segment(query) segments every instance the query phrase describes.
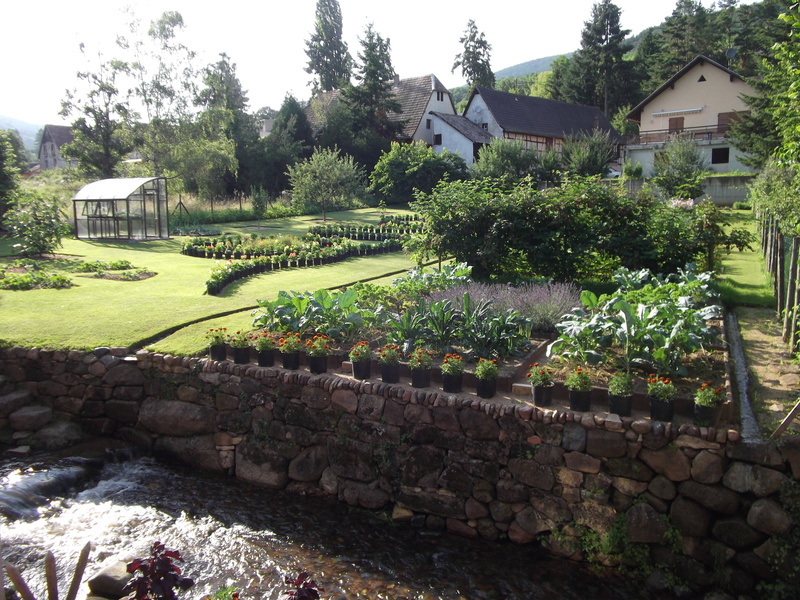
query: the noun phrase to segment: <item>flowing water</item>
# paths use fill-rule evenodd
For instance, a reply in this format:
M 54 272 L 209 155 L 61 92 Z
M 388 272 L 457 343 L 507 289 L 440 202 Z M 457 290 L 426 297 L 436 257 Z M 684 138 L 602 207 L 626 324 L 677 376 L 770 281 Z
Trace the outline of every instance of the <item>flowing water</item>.
M 147 556 L 152 543 L 158 540 L 183 554 L 185 575 L 195 579 L 195 587 L 179 596 L 185 600 L 198 600 L 228 586 L 235 586 L 243 600 L 286 598 L 283 577 L 308 570 L 326 591 L 323 597 L 333 599 L 451 600 L 538 599 L 558 600 L 629 599 L 646 597 L 640 586 L 616 577 L 600 577 L 573 562 L 545 557 L 534 545 L 523 546 L 466 539 L 392 524 L 387 519 L 334 502 L 273 492 L 221 476 L 191 472 L 177 466 L 140 458 L 104 465 L 90 482 L 75 485 L 89 486 L 67 497 L 46 500 L 29 491 L 19 494 L 20 485 L 31 475 L 29 464 L 6 462 L 0 466 L 3 479 L 0 501 L 18 502 L 21 495 L 31 501 L 27 509 L 14 508 L 23 518 L 0 518 L 3 557 L 20 568 L 38 600 L 45 599 L 43 554 L 50 549 L 55 555 L 60 577 L 59 590 L 66 590 L 80 549 L 89 541 L 93 545 L 85 577 L 96 572 L 103 561 Z M 59 469 L 74 469 L 50 463 L 46 466 L 57 480 Z M 89 592 L 84 584 L 79 600 Z

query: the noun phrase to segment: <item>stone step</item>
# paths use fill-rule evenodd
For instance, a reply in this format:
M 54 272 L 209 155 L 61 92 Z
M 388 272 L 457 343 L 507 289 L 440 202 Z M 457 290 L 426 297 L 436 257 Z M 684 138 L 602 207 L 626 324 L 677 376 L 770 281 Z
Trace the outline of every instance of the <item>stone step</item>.
M 30 392 L 26 390 L 17 390 L 1 395 L 0 398 L 0 418 L 6 418 L 11 414 L 24 407 L 29 405 L 33 402 L 33 398 Z
M 12 380 L 6 376 L 0 374 L 0 396 L 14 391 L 14 384 Z

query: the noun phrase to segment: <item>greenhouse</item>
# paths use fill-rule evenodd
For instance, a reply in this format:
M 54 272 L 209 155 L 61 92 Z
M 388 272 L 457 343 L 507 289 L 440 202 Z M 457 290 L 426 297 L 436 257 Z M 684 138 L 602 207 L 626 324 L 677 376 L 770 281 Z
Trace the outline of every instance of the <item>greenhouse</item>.
M 131 240 L 164 239 L 169 237 L 169 223 L 166 179 L 161 177 L 127 178 L 99 180 L 86 185 L 73 197 L 73 202 L 76 238 L 81 239 L 114 239 Z

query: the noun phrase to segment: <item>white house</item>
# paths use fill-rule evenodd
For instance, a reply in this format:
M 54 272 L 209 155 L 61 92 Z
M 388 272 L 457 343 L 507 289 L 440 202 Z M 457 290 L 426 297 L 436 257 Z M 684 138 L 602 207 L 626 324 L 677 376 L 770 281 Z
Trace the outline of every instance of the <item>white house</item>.
M 563 140 L 572 136 L 597 130 L 607 132 L 614 142 L 621 143 L 621 139 L 599 108 L 536 97 L 513 94 L 476 86 L 471 95 L 463 116 L 433 114 L 435 121 L 435 132 L 434 149 L 438 151 L 445 149 L 461 154 L 468 164 L 472 164 L 480 147 L 496 138 L 520 140 L 529 148 L 536 148 L 540 153 L 551 149 L 560 150 Z
M 700 54 L 690 62 L 628 113 L 627 118 L 639 124 L 639 134 L 628 139 L 625 155 L 625 161 L 635 161 L 642 164 L 644 177 L 652 176 L 654 156 L 672 136 L 679 135 L 691 138 L 706 158 L 712 171 L 721 173 L 733 171 L 753 171 L 740 162 L 740 152 L 733 148 L 727 136 L 731 122 L 750 111 L 742 96 L 754 96 L 758 93 L 742 79 L 736 72 Z

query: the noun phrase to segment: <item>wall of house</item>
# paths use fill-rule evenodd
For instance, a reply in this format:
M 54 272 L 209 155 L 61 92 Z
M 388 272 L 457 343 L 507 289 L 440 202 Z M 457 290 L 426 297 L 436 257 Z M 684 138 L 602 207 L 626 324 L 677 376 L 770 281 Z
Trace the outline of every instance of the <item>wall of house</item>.
M 794 526 L 781 501 L 780 490 L 800 476 L 800 439 L 790 438 L 779 444 L 742 442 L 738 431 L 654 422 L 642 416 L 619 418 L 595 404 L 595 412 L 575 413 L 563 408 L 541 409 L 525 403 L 497 403 L 469 393 L 455 395 L 328 374 L 315 376 L 311 373 L 141 352 L 131 357 L 123 347 L 85 352 L 14 348 L 1 350 L 0 430 L 22 443 L 54 428 L 70 422 L 92 436 L 112 436 L 205 470 L 226 471 L 254 484 L 329 497 L 367 510 L 390 510 L 393 519 L 489 542 L 541 543 L 555 555 L 585 561 L 595 536 L 621 535 L 626 546 L 634 545 L 649 564 L 665 564 L 695 592 L 724 583 L 732 593 L 752 593 L 757 582 L 772 578 L 768 562 L 777 540 Z M 617 565 L 620 556 L 599 556 L 602 563 Z
M 719 206 L 731 206 L 736 202 L 744 202 L 748 201 L 749 193 L 747 186 L 752 180 L 753 176 L 742 175 L 744 176 L 714 177 L 707 177 L 704 181 L 704 188 L 705 192 L 704 197 L 706 197 Z M 646 182 L 644 179 L 626 181 L 625 186 L 628 193 L 635 194 L 642 190 Z
M 432 128 L 435 134 L 441 134 L 442 144 L 434 146 L 434 152 L 441 153 L 445 150 L 459 154 L 465 161 L 468 166 L 472 165 L 474 161 L 473 143 L 463 135 L 452 127 L 434 115 L 429 115 L 432 120 Z
M 716 126 L 718 121 L 718 114 L 735 111 L 746 111 L 750 109 L 741 98 L 741 95 L 756 95 L 754 89 L 741 80 L 736 78 L 732 81 L 730 75 L 709 63 L 697 65 L 676 81 L 673 88 L 667 88 L 643 108 L 640 126 L 640 133 L 669 129 L 669 117 L 684 116 L 684 128 Z M 683 111 L 696 108 L 701 110 L 694 112 L 685 112 L 660 116 L 653 114 L 666 111 Z M 705 78 L 705 82 L 698 82 L 701 76 Z
M 491 114 L 481 95 L 476 94 L 472 99 L 467 111 L 464 115 L 470 120 L 479 125 L 488 124 L 487 130 L 493 137 L 497 138 L 505 136 L 503 130 L 496 121 Z
M 708 170 L 715 173 L 746 172 L 755 172 L 754 168 L 741 163 L 742 152 L 737 149 L 726 138 L 720 138 L 715 140 L 695 142 L 701 155 L 708 165 Z M 664 143 L 659 144 L 637 145 L 629 145 L 624 149 L 625 161 L 638 162 L 643 165 L 643 176 L 647 178 L 652 177 L 654 173 L 654 158 L 656 153 L 664 150 Z M 729 148 L 729 162 L 722 164 L 712 164 L 712 151 L 716 148 Z
M 444 114 L 455 114 L 455 110 L 452 101 L 448 92 L 443 92 L 443 100 L 437 100 L 437 92 L 433 91 L 425 109 L 422 118 L 414 136 L 413 140 L 421 140 L 432 146 L 434 142 L 434 134 L 439 132 L 434 130 L 436 122 L 430 112 L 438 112 Z M 426 126 L 426 121 L 431 118 L 431 126 L 429 130 Z

